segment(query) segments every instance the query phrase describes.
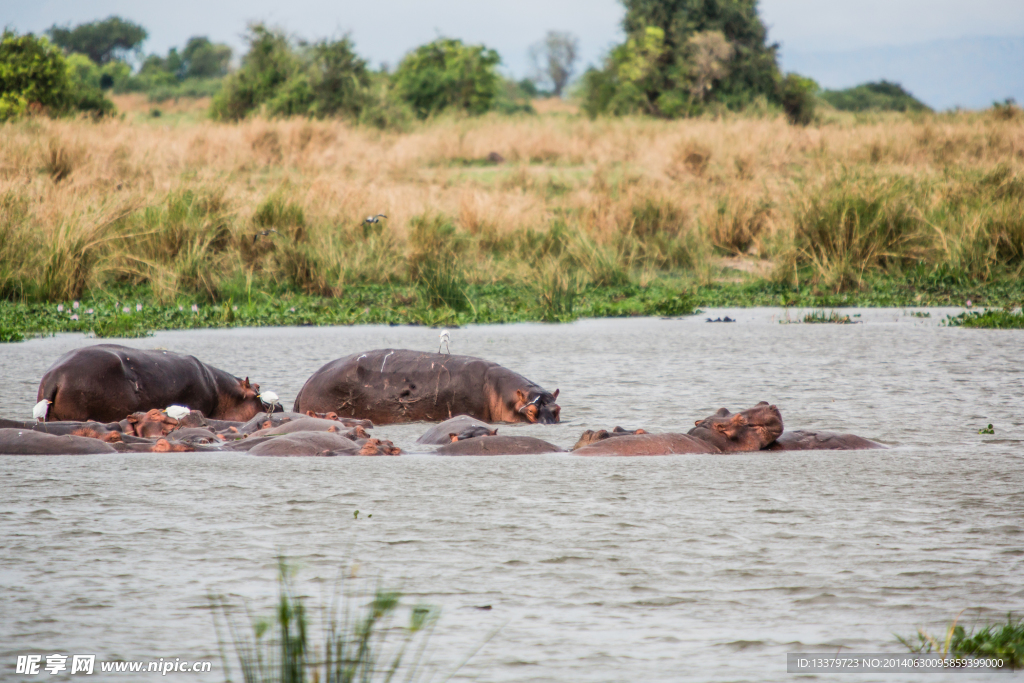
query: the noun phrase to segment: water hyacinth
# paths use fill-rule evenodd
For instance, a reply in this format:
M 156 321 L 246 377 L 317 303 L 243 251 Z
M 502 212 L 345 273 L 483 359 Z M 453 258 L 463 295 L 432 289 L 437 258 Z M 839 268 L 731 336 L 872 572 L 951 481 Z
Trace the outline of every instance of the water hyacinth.
M 195 313 L 198 313 L 199 309 L 199 307 L 197 304 L 193 304 L 191 307 L 191 311 Z
M 59 312 L 63 312 L 64 311 L 64 307 L 63 304 L 59 304 L 57 307 L 57 311 Z
M 128 306 L 124 306 L 122 310 L 123 313 L 130 313 L 130 309 Z
M 79 308 L 80 304 L 78 301 L 74 301 L 73 304 L 73 308 L 77 310 Z
M 178 309 L 179 311 L 183 311 L 184 310 L 183 306 L 179 305 L 178 304 Z
M 70 318 L 72 321 L 76 321 L 79 320 L 79 316 L 77 314 L 73 314 Z
M 92 314 L 94 313 L 94 309 L 91 308 L 86 311 L 87 314 Z
M 136 304 L 136 310 L 137 312 L 141 312 L 143 308 L 142 304 L 140 303 L 141 304 Z

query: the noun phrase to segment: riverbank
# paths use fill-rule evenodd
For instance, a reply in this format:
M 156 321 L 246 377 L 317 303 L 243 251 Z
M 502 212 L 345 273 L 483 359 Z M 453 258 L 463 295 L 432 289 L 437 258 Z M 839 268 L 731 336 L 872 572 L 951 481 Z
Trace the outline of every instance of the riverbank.
M 213 302 L 186 297 L 161 305 L 148 287 L 125 288 L 58 303 L 0 302 L 0 342 L 20 341 L 26 337 L 64 332 L 83 332 L 111 338 L 144 336 L 156 330 L 311 325 L 390 324 L 437 326 L 537 321 L 566 322 L 580 318 L 657 316 L 668 317 L 691 315 L 703 307 L 789 307 L 824 310 L 842 307 L 922 307 L 970 305 L 995 309 L 1013 306 L 1024 299 L 1024 281 L 1014 278 L 984 283 L 955 284 L 886 278 L 877 279 L 864 291 L 822 294 L 811 287 L 797 288 L 761 280 L 703 285 L 682 278 L 660 280 L 646 286 L 599 287 L 578 285 L 542 289 L 535 285 L 466 285 L 454 307 L 432 300 L 429 288 L 398 285 L 351 286 L 331 297 L 315 296 L 280 288 L 276 290 L 253 289 Z M 985 315 L 970 313 L 948 319 L 947 324 L 974 327 L 1020 327 L 1021 315 L 995 310 Z

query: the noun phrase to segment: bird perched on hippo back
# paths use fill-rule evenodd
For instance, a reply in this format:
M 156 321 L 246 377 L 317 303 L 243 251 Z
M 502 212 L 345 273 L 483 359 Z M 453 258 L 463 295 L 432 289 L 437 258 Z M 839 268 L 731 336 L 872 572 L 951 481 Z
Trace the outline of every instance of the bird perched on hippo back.
M 74 420 L 118 421 L 130 414 L 177 405 L 201 411 L 210 418 L 221 420 L 246 421 L 263 409 L 259 396 L 259 385 L 203 363 L 194 357 L 180 355 L 169 351 L 136 349 L 112 344 L 99 344 L 71 351 L 58 359 L 43 376 L 37 394 L 37 400 L 51 402 L 44 418 L 49 421 Z
M 474 357 L 393 349 L 380 349 L 341 358 L 326 364 L 308 379 L 295 400 L 294 411 L 335 412 L 339 415 L 372 420 L 376 425 L 420 421 L 441 422 L 461 413 L 485 422 L 522 422 L 552 424 L 560 421 L 560 408 L 556 402 L 559 391 L 549 392 L 522 376 L 493 362 Z

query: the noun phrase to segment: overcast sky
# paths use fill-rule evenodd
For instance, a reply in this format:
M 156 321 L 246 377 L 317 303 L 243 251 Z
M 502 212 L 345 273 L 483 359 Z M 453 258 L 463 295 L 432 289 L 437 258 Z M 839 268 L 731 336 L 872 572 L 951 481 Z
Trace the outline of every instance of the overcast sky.
M 620 35 L 619 25 L 624 10 L 617 0 L 525 0 L 494 2 L 483 0 L 292 0 L 286 3 L 269 0 L 180 0 L 155 2 L 135 0 L 0 0 L 0 22 L 21 32 L 39 32 L 53 24 L 73 24 L 117 14 L 141 24 L 150 32 L 145 51 L 165 53 L 170 46 L 182 46 L 189 36 L 200 35 L 241 48 L 246 21 L 261 20 L 280 25 L 300 37 L 318 38 L 351 32 L 358 50 L 375 65 L 384 62 L 394 65 L 408 49 L 442 35 L 485 44 L 500 51 L 506 72 L 517 77 L 529 75 L 528 46 L 550 29 L 571 31 L 580 38 L 583 63 L 594 63 Z M 903 45 L 939 39 L 978 36 L 1024 36 L 1024 0 L 762 0 L 760 7 L 772 39 L 793 52 L 846 50 L 879 45 Z

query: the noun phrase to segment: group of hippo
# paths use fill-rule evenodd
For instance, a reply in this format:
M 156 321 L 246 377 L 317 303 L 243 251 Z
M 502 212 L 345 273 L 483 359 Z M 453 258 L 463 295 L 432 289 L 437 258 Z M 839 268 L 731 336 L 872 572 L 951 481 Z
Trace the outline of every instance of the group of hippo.
M 474 357 L 393 349 L 374 350 L 341 358 L 324 365 L 305 382 L 290 412 L 283 411 L 273 392 L 261 392 L 259 385 L 203 363 L 195 357 L 103 343 L 72 351 L 59 358 L 44 374 L 38 390 L 35 422 L 0 419 L 0 455 L 84 454 L 130 452 L 244 451 L 257 456 L 399 455 L 402 451 L 389 441 L 371 437 L 368 430 L 375 425 L 415 422 L 439 422 L 417 440 L 417 444 L 439 446 L 434 452 L 443 455 L 506 455 L 559 452 L 564 449 L 536 437 L 499 434 L 493 423 L 559 423 L 558 395 L 495 363 Z M 790 450 L 885 448 L 881 445 L 854 435 L 803 431 L 785 432 L 778 407 L 763 402 L 735 414 L 724 408 L 699 421 L 685 433 L 650 434 L 641 429 L 586 430 L 572 450 L 575 455 L 628 456 Z

